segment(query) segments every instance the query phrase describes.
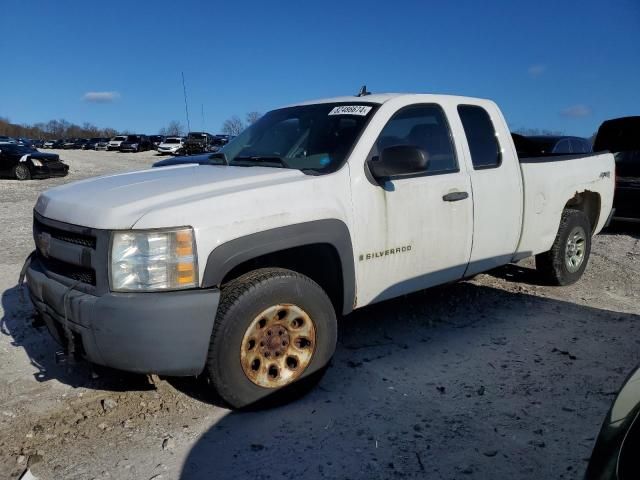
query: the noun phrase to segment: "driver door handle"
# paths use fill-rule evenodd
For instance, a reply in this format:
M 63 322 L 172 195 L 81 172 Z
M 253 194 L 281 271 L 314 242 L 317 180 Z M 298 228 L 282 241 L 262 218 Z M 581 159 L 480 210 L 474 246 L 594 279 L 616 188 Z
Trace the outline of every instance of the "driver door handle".
M 446 194 L 442 197 L 443 201 L 452 202 L 463 200 L 468 198 L 469 196 L 468 192 L 463 192 L 459 191 L 457 192 L 453 192 Z

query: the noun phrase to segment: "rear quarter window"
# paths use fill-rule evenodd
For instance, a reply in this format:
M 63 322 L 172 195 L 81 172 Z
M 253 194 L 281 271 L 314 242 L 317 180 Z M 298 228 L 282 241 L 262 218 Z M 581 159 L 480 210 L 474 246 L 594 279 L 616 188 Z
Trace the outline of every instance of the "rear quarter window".
M 494 126 L 488 113 L 484 108 L 474 105 L 458 105 L 458 112 L 463 125 L 469 148 L 474 169 L 479 169 L 496 168 L 500 166 L 502 161 L 501 149 L 496 134 Z

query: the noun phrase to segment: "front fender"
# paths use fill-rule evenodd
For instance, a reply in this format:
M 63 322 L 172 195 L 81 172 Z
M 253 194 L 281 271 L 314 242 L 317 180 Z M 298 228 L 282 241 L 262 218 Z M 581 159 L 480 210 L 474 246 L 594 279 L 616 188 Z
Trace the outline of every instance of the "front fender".
M 338 254 L 342 271 L 343 287 L 343 315 L 352 312 L 355 301 L 355 273 L 352 244 L 349 230 L 346 224 L 340 220 L 334 219 L 323 219 L 286 226 L 255 233 L 231 240 L 216 247 L 208 256 L 203 277 L 202 288 L 209 288 L 220 285 L 225 276 L 235 267 L 249 260 L 268 254 L 296 247 L 315 244 L 328 244 L 334 247 Z

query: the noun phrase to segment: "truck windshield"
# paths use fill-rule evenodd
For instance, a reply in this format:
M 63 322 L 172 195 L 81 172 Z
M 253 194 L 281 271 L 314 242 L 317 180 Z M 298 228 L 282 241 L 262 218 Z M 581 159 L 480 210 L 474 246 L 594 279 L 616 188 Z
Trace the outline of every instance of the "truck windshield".
M 331 103 L 297 106 L 271 111 L 265 115 L 221 149 L 231 165 L 259 165 L 275 167 L 297 169 L 310 174 L 324 174 L 334 172 L 342 166 L 359 136 L 377 108 L 376 104 L 357 102 L 351 103 Z

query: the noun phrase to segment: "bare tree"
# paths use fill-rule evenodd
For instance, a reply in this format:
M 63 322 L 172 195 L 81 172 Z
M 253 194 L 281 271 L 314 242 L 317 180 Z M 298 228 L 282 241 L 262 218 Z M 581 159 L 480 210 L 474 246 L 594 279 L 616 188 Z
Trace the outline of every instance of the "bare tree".
M 118 131 L 114 129 L 110 128 L 106 128 L 102 130 L 102 134 L 106 137 L 111 138 L 117 135 L 118 133 Z
M 230 135 L 236 136 L 240 134 L 244 130 L 245 126 L 242 121 L 238 116 L 234 115 L 223 123 L 222 129 L 223 133 Z
M 255 111 L 251 111 L 246 114 L 246 121 L 247 125 L 251 125 L 261 118 L 262 114 L 259 112 Z
M 161 134 L 167 136 L 181 136 L 185 134 L 185 130 L 183 125 L 179 122 L 175 120 L 171 120 L 167 126 L 161 130 Z

